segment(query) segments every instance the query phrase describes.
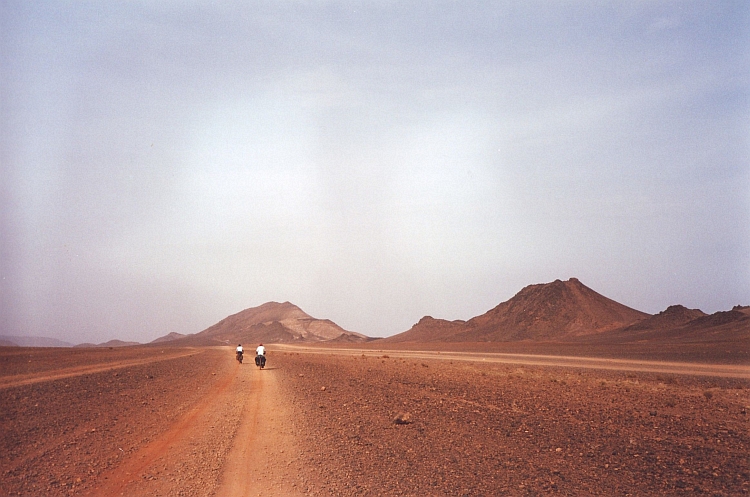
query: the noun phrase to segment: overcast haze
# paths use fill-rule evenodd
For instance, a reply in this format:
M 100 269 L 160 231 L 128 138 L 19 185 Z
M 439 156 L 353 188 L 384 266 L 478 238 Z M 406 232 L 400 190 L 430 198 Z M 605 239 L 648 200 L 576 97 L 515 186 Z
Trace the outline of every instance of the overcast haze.
M 48 336 L 74 342 L 120 339 L 147 342 L 170 332 L 195 333 L 238 311 L 270 301 L 291 301 L 312 315 L 375 337 L 403 332 L 424 315 L 467 320 L 508 299 L 526 285 L 576 277 L 601 294 L 650 314 L 677 303 L 712 312 L 750 303 L 750 5 L 744 1 L 511 2 L 281 1 L 257 2 L 32 2 L 7 0 L 0 3 L 0 230 L 0 334 Z

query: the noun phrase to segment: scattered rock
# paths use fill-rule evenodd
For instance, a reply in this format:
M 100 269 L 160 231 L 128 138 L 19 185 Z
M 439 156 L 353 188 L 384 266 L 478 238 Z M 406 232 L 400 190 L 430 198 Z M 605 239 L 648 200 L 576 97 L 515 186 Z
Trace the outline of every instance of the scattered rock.
M 397 414 L 392 421 L 394 424 L 401 425 L 410 424 L 412 421 L 412 417 L 410 413 L 408 412 L 405 412 Z

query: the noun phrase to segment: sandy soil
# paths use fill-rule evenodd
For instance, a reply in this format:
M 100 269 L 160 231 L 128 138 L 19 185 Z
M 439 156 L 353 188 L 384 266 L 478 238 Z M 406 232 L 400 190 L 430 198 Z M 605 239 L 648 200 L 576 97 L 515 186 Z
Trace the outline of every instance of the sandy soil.
M 566 495 L 681 495 L 687 492 L 737 496 L 749 492 L 750 390 L 745 367 L 724 377 L 665 373 L 592 369 L 585 365 L 526 365 L 425 355 L 350 351 L 336 355 L 277 348 L 269 353 L 268 368 L 260 372 L 251 362 L 238 365 L 230 348 L 189 349 L 143 347 L 120 351 L 90 349 L 88 353 L 55 349 L 0 349 L 0 464 L 0 495 L 531 495 L 546 493 Z

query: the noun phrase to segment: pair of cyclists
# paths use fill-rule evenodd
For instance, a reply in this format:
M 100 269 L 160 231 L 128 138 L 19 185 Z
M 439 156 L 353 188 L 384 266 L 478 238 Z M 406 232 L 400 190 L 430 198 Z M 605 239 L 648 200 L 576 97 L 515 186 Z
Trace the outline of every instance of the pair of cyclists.
M 262 343 L 256 348 L 256 365 L 263 367 L 266 361 L 265 356 L 265 348 Z M 241 344 L 238 344 L 237 349 L 236 347 L 236 352 L 238 356 L 242 356 L 243 352 L 243 348 Z

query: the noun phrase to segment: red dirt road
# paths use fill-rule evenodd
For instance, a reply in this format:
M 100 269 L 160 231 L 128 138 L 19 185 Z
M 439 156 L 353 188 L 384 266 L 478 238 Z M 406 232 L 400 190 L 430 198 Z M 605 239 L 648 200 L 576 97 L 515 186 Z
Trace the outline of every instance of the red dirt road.
M 736 496 L 750 492 L 750 471 L 747 454 L 750 449 L 750 386 L 747 367 L 675 364 L 498 355 L 299 349 L 273 346 L 267 369 L 260 371 L 250 361 L 240 366 L 229 348 L 182 349 L 132 348 L 128 351 L 0 350 L 0 410 L 0 495 L 193 495 L 197 496 L 298 495 L 536 495 L 543 492 L 565 495 L 681 495 L 686 492 Z
M 296 444 L 293 419 L 280 392 L 276 370 L 269 368 L 262 371 L 255 369 L 250 370 L 251 380 L 240 425 L 235 436 L 236 443 L 232 448 L 226 460 L 219 489 L 215 494 L 219 497 L 239 497 L 255 495 L 276 496 L 289 496 L 304 495 L 298 477 L 301 454 Z M 243 367 L 243 374 L 250 369 Z
M 176 486 L 189 494 L 237 497 L 263 494 L 267 496 L 297 495 L 295 473 L 290 462 L 296 460 L 294 437 L 288 426 L 289 418 L 279 394 L 275 369 L 271 368 L 262 371 L 247 363 L 241 365 L 232 361 L 232 367 L 204 397 L 165 432 L 124 461 L 116 470 L 106 475 L 104 483 L 91 489 L 90 495 L 172 495 Z M 198 486 L 185 486 L 182 473 L 201 459 L 200 453 L 212 453 L 209 475 L 205 475 Z M 205 472 L 206 464 L 190 469 L 192 474 Z M 231 360 L 228 353 L 224 361 Z

